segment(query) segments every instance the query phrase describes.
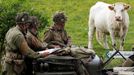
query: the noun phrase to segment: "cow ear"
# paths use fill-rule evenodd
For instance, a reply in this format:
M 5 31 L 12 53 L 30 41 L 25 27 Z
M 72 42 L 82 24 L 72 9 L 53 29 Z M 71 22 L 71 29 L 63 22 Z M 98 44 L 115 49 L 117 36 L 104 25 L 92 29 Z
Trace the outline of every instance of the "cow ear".
M 130 9 L 130 5 L 124 4 L 124 9 L 126 10 Z
M 114 7 L 113 6 L 109 6 L 107 7 L 111 10 L 114 10 Z

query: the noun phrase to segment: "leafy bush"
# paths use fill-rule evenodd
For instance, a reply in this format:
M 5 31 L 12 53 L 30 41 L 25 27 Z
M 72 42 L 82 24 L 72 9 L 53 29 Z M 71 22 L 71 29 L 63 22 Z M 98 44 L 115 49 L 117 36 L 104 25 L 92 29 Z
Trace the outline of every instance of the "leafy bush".
M 24 12 L 24 11 L 29 13 L 31 15 L 37 16 L 41 22 L 41 24 L 40 31 L 43 27 L 44 29 L 46 25 L 48 25 L 47 17 L 45 17 L 46 15 L 45 16 L 43 15 L 42 14 L 41 10 L 33 10 L 32 5 L 30 7 L 30 1 L 26 0 L 2 0 L 0 3 L 0 46 L 1 50 L 0 51 L 2 51 L 4 47 L 4 40 L 6 32 L 10 29 L 8 28 L 12 28 L 11 27 L 16 25 L 15 22 L 15 18 L 16 14 L 20 12 Z
M 18 9 L 19 9 L 20 5 L 20 2 L 16 0 L 17 1 L 12 2 L 12 0 L 8 1 L 6 0 L 2 0 L 2 2 L 0 4 L 0 37 L 1 51 L 3 48 L 3 46 L 5 34 L 9 28 L 13 26 L 14 24 L 15 26 L 15 20 L 14 22 L 15 19 L 14 18 L 16 14 Z

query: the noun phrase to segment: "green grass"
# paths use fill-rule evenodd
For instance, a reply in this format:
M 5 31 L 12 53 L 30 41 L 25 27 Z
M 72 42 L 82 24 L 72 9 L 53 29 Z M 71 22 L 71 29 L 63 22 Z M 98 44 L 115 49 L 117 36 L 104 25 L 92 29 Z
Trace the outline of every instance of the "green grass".
M 124 61 L 124 60 L 120 58 L 121 59 L 113 59 L 108 63 L 107 64 L 104 68 L 109 69 L 107 68 L 119 67 L 121 66 Z
M 88 30 L 88 21 L 89 11 L 90 7 L 98 1 L 99 0 L 89 0 L 91 1 L 87 0 L 57 0 L 59 1 L 55 0 L 31 0 L 31 4 L 32 4 L 37 6 L 33 6 L 33 8 L 42 10 L 42 12 L 44 8 L 45 9 L 44 12 L 45 13 L 47 14 L 45 15 L 49 17 L 49 23 L 51 26 L 52 22 L 52 18 L 51 18 L 53 14 L 57 11 L 64 11 L 68 17 L 68 20 L 66 24 L 66 29 L 72 38 L 74 44 L 79 45 L 87 46 L 88 38 L 87 34 Z M 133 11 L 134 13 L 133 7 L 134 7 L 133 5 L 134 1 L 130 0 L 102 0 L 102 1 L 110 3 L 118 2 L 123 1 L 121 2 L 129 3 L 131 5 L 131 9 L 129 10 L 130 20 L 130 25 L 128 34 L 126 39 L 126 43 L 125 45 L 126 49 L 130 49 L 127 44 L 131 45 L 134 41 L 132 38 L 132 36 L 134 32 L 133 27 L 133 22 L 134 24 L 133 19 L 134 21 L 133 16 Z M 97 40 L 94 40 L 95 48 L 99 48 L 100 47 L 96 41 Z M 41 34 L 41 37 L 43 37 L 43 31 Z M 44 30 L 45 32 L 45 29 Z
M 87 46 L 88 42 L 88 22 L 89 10 L 91 6 L 95 4 L 98 0 L 31 0 L 31 4 L 36 5 L 32 7 L 38 9 L 39 9 L 43 11 L 43 12 L 47 14 L 45 15 L 49 17 L 49 22 L 50 26 L 52 24 L 52 20 L 51 16 L 57 11 L 64 11 L 68 17 L 68 20 L 66 24 L 66 27 L 65 27 L 69 35 L 72 37 L 73 43 L 74 44 L 76 45 Z M 125 50 L 131 50 L 131 47 L 134 43 L 134 38 L 133 40 L 134 32 L 134 13 L 133 15 L 134 11 L 134 0 L 100 0 L 108 3 L 123 2 L 127 3 L 131 5 L 131 9 L 128 12 L 130 16 L 130 24 L 128 32 L 125 43 Z M 95 38 L 93 42 L 94 44 L 94 48 L 96 52 L 99 56 L 104 56 L 106 51 L 106 50 L 103 49 L 96 41 L 96 39 Z M 43 38 L 43 34 L 45 30 L 45 28 L 40 34 L 41 38 Z M 116 63 L 112 63 L 112 65 L 116 65 Z
M 95 4 L 98 0 L 29 0 L 28 2 L 27 0 L 27 5 L 24 7 L 29 7 L 27 6 L 32 5 L 33 8 L 31 9 L 42 12 L 43 14 L 41 15 L 48 17 L 49 25 L 52 25 L 52 15 L 57 11 L 64 11 L 68 17 L 68 20 L 65 27 L 68 33 L 72 38 L 73 45 L 74 44 L 80 46 L 87 46 L 88 42 L 88 22 L 89 10 L 91 6 Z M 130 18 L 130 24 L 128 32 L 125 43 L 125 50 L 131 50 L 131 47 L 134 43 L 134 38 L 133 40 L 134 34 L 134 4 L 134 0 L 100 0 L 108 3 L 123 2 L 127 3 L 131 5 L 131 9 L 128 11 Z M 98 55 L 103 57 L 104 58 L 106 51 L 107 50 L 103 49 L 97 42 L 95 38 L 93 41 L 94 45 L 94 49 Z M 112 67 L 117 65 L 122 62 L 118 61 L 114 60 L 116 61 L 112 61 L 110 66 L 108 67 Z M 42 38 L 43 40 L 44 31 L 47 29 L 44 29 L 40 34 L 40 38 Z M 1 0 L 0 1 L 1 3 Z

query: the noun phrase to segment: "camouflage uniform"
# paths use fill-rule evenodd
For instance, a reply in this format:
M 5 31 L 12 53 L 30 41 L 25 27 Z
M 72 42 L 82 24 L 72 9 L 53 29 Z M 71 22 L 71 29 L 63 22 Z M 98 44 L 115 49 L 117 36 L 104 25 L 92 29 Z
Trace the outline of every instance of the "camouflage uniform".
M 30 48 L 29 47 L 27 44 L 27 43 L 25 39 L 25 33 L 22 33 L 22 31 L 18 25 L 15 25 L 17 26 L 10 29 L 9 30 L 6 34 L 5 39 L 5 54 L 2 59 L 3 59 L 2 64 L 3 64 L 2 67 L 2 74 L 5 75 L 24 75 L 24 72 L 25 64 L 24 60 L 23 60 L 25 56 L 29 56 L 28 57 L 36 59 L 37 58 L 41 57 L 42 55 L 35 52 Z M 21 17 L 23 22 L 25 19 Z M 23 17 L 26 15 L 22 15 Z
M 66 46 L 70 46 L 71 44 L 71 39 L 67 34 L 66 30 L 64 29 L 64 25 L 67 19 L 63 12 L 57 12 L 53 17 L 54 25 L 48 30 L 44 33 L 44 42 L 47 42 L 49 45 L 51 43 L 55 45 L 60 45 L 61 47 Z M 63 25 L 62 24 L 63 28 L 59 29 L 59 25 L 60 27 L 59 23 L 60 23 L 64 24 Z

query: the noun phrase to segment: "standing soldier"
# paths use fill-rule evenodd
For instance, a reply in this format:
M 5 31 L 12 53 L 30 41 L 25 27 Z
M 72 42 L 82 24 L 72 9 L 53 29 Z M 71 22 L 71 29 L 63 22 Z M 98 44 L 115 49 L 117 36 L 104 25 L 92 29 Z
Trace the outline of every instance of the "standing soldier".
M 61 47 L 67 46 L 71 46 L 71 39 L 67 34 L 66 30 L 64 29 L 65 25 L 65 23 L 67 20 L 67 18 L 63 12 L 56 12 L 53 17 L 53 21 L 54 23 L 52 27 L 47 31 L 43 34 L 45 34 L 44 37 L 44 42 L 48 42 L 47 43 L 52 45 L 49 45 L 50 48 Z
M 35 51 L 38 51 L 45 50 L 47 45 L 46 43 L 42 43 L 41 40 L 38 39 L 37 34 L 37 30 L 39 26 L 39 23 L 37 17 L 33 16 L 29 17 L 31 18 L 31 22 L 29 28 L 28 26 L 28 31 L 26 36 L 26 40 L 28 44 L 29 47 Z M 32 62 L 33 60 L 31 58 L 27 57 L 26 56 L 25 60 L 27 68 L 26 69 L 26 74 L 28 75 L 32 75 L 33 67 L 32 66 Z
M 29 26 L 30 19 L 28 13 L 24 13 L 26 12 L 18 14 L 17 13 L 16 20 L 16 24 L 18 24 L 14 27 L 10 29 L 9 30 L 6 34 L 5 39 L 5 56 L 3 56 L 2 74 L 3 75 L 27 75 L 25 74 L 24 74 L 24 70 L 25 66 L 24 61 L 24 57 L 27 56 L 34 59 L 41 57 L 44 57 L 48 55 L 48 53 L 44 53 L 40 54 L 36 52 L 35 52 L 30 48 L 29 47 L 27 44 L 26 40 L 25 39 L 26 37 L 25 36 L 27 32 L 27 29 Z

